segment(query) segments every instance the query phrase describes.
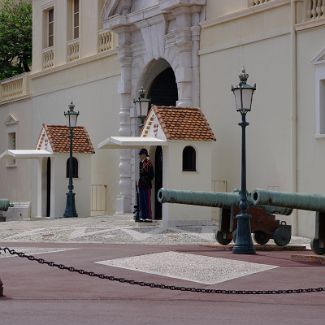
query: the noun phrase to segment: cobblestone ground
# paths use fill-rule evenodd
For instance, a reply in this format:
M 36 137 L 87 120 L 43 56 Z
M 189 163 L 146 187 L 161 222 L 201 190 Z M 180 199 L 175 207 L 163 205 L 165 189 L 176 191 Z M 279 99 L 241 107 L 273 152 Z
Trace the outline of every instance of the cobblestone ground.
M 15 221 L 0 223 L 0 241 L 17 242 L 67 242 L 110 243 L 131 243 L 168 245 L 173 244 L 217 244 L 214 235 L 218 225 L 205 226 L 201 227 L 195 226 L 191 227 L 163 228 L 158 221 L 151 224 L 143 223 L 135 223 L 131 215 L 123 215 L 121 216 L 103 216 L 83 218 L 77 218 L 43 219 L 31 221 Z M 308 245 L 310 239 L 298 237 L 293 237 L 290 244 L 299 245 Z

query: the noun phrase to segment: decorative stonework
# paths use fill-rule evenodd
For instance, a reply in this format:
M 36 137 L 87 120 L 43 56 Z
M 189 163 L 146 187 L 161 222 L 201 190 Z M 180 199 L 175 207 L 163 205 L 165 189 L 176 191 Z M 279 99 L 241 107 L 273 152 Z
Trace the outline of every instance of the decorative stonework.
M 142 86 L 148 89 L 156 76 L 163 71 L 164 63 L 172 68 L 175 74 L 178 91 L 178 106 L 199 106 L 199 59 L 200 25 L 203 9 L 207 0 L 107 0 L 103 10 L 104 29 L 114 31 L 117 35 L 118 40 L 117 49 L 121 70 L 121 78 L 119 88 L 121 102 L 119 135 L 125 136 L 130 135 L 138 135 L 137 123 L 136 119 L 130 119 L 134 116 L 133 109 L 133 100 L 136 96 L 138 89 Z M 120 194 L 117 205 L 117 213 L 131 212 L 132 185 L 135 180 L 135 159 L 132 159 L 132 151 L 122 150 L 120 156 Z
M 13 114 L 9 114 L 4 124 L 7 126 L 10 126 L 15 125 L 19 123 L 19 121 L 15 115 Z

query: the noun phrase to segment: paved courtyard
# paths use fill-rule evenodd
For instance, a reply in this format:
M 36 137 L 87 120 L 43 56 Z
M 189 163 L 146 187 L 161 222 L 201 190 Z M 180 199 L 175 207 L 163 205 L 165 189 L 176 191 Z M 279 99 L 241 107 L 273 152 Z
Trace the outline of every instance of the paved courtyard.
M 135 224 L 131 215 L 84 218 L 9 222 L 0 224 L 0 247 L 8 246 L 46 260 L 95 272 L 138 281 L 151 282 L 177 286 L 237 290 L 262 290 L 324 287 L 324 266 L 299 262 L 291 258 L 293 254 L 314 255 L 308 250 L 302 250 L 310 241 L 305 238 L 294 238 L 288 248 L 278 250 L 271 242 L 268 249 L 258 249 L 256 255 L 237 255 L 217 244 L 214 238 L 215 225 L 207 227 L 188 227 L 164 229 L 158 224 Z M 162 290 L 99 279 L 43 265 L 2 252 L 0 256 L 0 277 L 4 285 L 4 298 L 0 299 L 0 325 L 41 324 L 188 324 L 273 324 L 277 322 L 284 324 L 321 324 L 324 320 L 325 297 L 323 292 L 313 293 L 278 295 L 225 295 Z
M 216 244 L 215 235 L 217 227 L 215 224 L 208 226 L 193 226 L 169 228 L 168 229 L 161 227 L 160 222 L 148 223 L 135 223 L 131 215 L 110 216 L 103 216 L 84 218 L 77 218 L 43 219 L 31 221 L 13 221 L 4 223 L 0 223 L 0 241 L 15 242 L 64 242 L 109 243 L 124 243 L 159 244 L 163 245 L 176 244 Z M 310 239 L 298 237 L 293 237 L 290 244 L 298 245 L 309 245 Z

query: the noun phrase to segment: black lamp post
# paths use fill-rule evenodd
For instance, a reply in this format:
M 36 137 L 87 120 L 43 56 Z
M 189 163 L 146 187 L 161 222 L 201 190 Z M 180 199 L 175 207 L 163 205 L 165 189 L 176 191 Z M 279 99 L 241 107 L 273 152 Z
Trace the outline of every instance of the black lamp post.
M 134 105 L 135 103 L 136 117 L 139 118 L 140 122 L 139 128 L 143 127 L 145 117 L 147 116 L 149 107 L 150 105 L 150 99 L 146 98 L 145 99 L 146 92 L 143 88 L 142 86 L 138 91 L 138 98 L 135 98 L 133 101 Z
M 241 178 L 240 201 L 240 212 L 236 217 L 237 221 L 236 240 L 232 252 L 238 254 L 255 254 L 255 249 L 252 243 L 250 221 L 251 217 L 247 212 L 248 208 L 248 204 L 246 184 L 246 128 L 249 124 L 246 120 L 246 115 L 251 109 L 253 95 L 256 88 L 256 84 L 253 86 L 247 84 L 248 75 L 243 67 L 242 72 L 239 76 L 240 82 L 238 86 L 231 88 L 235 96 L 236 110 L 240 112 L 243 120 L 239 124 L 242 128 L 242 137 L 241 160 Z
M 73 155 L 72 157 L 73 149 L 73 128 L 76 127 L 77 123 L 77 119 L 79 114 L 79 110 L 78 112 L 74 111 L 75 106 L 72 101 L 69 107 L 68 105 L 69 109 L 67 112 L 64 112 L 64 115 L 67 119 L 67 124 L 69 128 L 70 134 L 70 147 L 69 170 L 69 177 L 68 192 L 66 193 L 67 199 L 66 204 L 66 208 L 64 213 L 64 217 L 68 218 L 73 217 L 78 217 L 75 206 L 75 193 L 73 193 L 73 160 L 72 162 Z

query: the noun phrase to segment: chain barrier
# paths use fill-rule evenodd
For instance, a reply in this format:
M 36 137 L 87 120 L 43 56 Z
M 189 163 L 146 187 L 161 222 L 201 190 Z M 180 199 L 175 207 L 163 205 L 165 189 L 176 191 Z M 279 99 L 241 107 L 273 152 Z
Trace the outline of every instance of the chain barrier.
M 94 272 L 76 268 L 72 266 L 66 266 L 62 264 L 59 264 L 45 260 L 42 258 L 37 258 L 31 255 L 28 255 L 22 252 L 17 252 L 16 250 L 5 247 L 4 248 L 0 247 L 0 252 L 8 253 L 11 255 L 17 255 L 18 257 L 25 258 L 31 261 L 35 261 L 41 264 L 45 264 L 51 267 L 57 268 L 61 270 L 65 270 L 87 276 L 94 277 L 101 279 L 145 287 L 161 289 L 167 290 L 188 292 L 203 293 L 215 294 L 234 295 L 268 295 L 291 294 L 312 293 L 325 292 L 325 287 L 312 288 L 292 289 L 268 290 L 235 290 L 213 289 L 202 288 L 192 287 L 185 287 L 148 282 L 132 280 Z

